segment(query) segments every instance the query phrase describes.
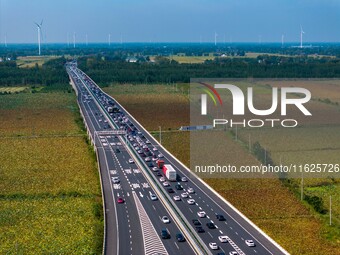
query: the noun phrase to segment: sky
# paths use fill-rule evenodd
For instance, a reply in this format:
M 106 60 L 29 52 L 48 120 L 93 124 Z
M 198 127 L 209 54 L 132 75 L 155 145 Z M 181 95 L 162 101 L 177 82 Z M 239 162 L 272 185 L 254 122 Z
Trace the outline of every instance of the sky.
M 307 42 L 340 42 L 340 0 L 52 0 L 0 0 L 0 42 L 15 43 L 37 43 L 37 28 L 34 22 L 40 23 L 43 19 L 42 31 L 44 43 L 73 42 L 74 35 L 77 43 L 86 41 L 86 36 L 89 43 L 94 42 L 108 42 L 111 33 L 111 42 L 173 42 L 214 42 L 216 32 L 217 43 L 228 42 L 280 42 L 284 34 L 284 42 L 300 42 L 300 24 L 304 31 L 303 40 Z

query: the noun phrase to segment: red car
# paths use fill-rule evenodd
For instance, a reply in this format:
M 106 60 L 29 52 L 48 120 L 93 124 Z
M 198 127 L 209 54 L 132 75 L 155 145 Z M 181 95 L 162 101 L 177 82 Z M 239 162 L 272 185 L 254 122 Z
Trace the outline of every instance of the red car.
M 124 199 L 120 197 L 118 197 L 117 200 L 118 203 L 124 203 Z

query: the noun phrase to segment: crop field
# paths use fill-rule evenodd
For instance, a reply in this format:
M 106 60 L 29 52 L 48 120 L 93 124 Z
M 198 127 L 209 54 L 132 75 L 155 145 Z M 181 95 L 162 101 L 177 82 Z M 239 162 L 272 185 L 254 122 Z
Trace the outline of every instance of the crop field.
M 40 66 L 49 60 L 54 59 L 59 57 L 57 56 L 25 56 L 23 57 L 18 57 L 16 61 L 18 66 L 24 68 L 29 68 L 33 67 L 37 64 Z
M 1 96 L 0 109 L 0 170 L 0 254 L 101 254 L 103 231 L 101 196 L 96 165 L 93 154 L 85 141 L 85 135 L 79 124 L 79 117 L 74 94 L 62 93 L 39 93 L 33 94 L 24 93 Z
M 284 186 L 278 179 L 246 179 L 208 178 L 204 180 L 222 195 L 255 223 L 292 254 L 339 254 L 340 240 L 340 232 L 335 220 L 332 227 L 327 226 L 327 220 L 328 214 L 321 216 L 317 214 L 305 202 L 301 203 L 297 195 Z M 338 136 L 336 119 L 334 125 L 326 126 L 321 126 L 316 122 L 314 127 L 306 132 L 303 128 L 297 130 L 296 134 L 292 134 L 287 131 L 278 137 L 285 137 L 285 144 L 280 144 L 277 139 L 279 130 L 272 129 L 273 133 L 265 131 L 262 137 L 272 136 L 277 140 L 265 139 L 265 144 L 269 147 L 275 145 L 277 149 L 272 151 L 272 155 L 275 160 L 279 159 L 279 154 L 288 153 L 292 156 L 297 154 L 297 150 L 293 152 L 295 139 L 301 140 L 305 145 L 311 147 L 311 153 L 319 148 L 318 141 L 326 141 L 330 151 L 324 148 L 324 153 L 318 157 L 324 157 L 331 151 L 337 148 Z M 122 86 L 117 89 L 111 87 L 106 90 L 134 115 L 134 117 L 151 131 L 156 139 L 160 139 L 157 126 L 147 124 L 154 121 L 152 116 L 157 116 L 158 123 L 168 123 L 168 115 L 172 109 L 172 105 L 168 105 L 168 108 L 162 107 L 147 108 L 154 113 L 151 117 L 137 110 L 133 113 L 129 107 L 135 103 L 133 99 L 141 93 L 138 89 L 130 90 L 131 86 L 127 86 L 129 93 L 124 96 L 120 95 L 119 90 L 123 90 Z M 190 132 L 171 131 L 167 132 L 163 131 L 162 136 L 162 144 L 179 159 L 188 166 L 190 165 Z M 227 135 L 223 141 L 230 148 L 230 152 L 224 156 L 233 164 L 238 165 L 243 163 L 245 158 L 250 163 L 259 163 L 253 156 L 249 154 L 247 144 L 249 137 L 246 129 L 239 131 L 238 138 L 245 142 L 236 141 L 232 135 Z M 305 192 L 323 197 L 327 208 L 329 194 L 332 193 L 333 212 L 335 216 L 339 215 L 339 185 L 327 186 L 334 181 L 322 179 L 306 180 Z M 148 105 L 167 95 L 167 85 L 162 90 L 158 84 L 157 88 L 149 88 L 148 92 L 157 90 L 159 95 L 152 97 L 143 97 L 143 104 Z M 189 122 L 188 115 L 182 114 L 176 121 L 181 122 L 185 125 Z M 260 139 L 260 135 L 255 131 L 251 135 L 252 143 Z M 269 95 L 268 88 L 262 86 L 257 90 L 262 90 Z M 339 155 L 339 150 L 330 156 L 334 159 L 335 155 Z M 288 160 L 288 156 L 282 155 L 281 160 Z M 314 135 L 314 139 L 308 141 L 308 136 Z M 313 156 L 307 154 L 306 158 Z M 330 107 L 326 103 L 324 107 Z M 322 183 L 328 183 L 326 187 Z
M 76 134 L 80 132 L 78 127 L 74 120 L 75 116 L 75 112 L 79 110 L 74 100 L 74 94 L 58 93 L 30 94 L 26 93 L 24 94 L 17 94 L 1 96 L 0 105 L 0 137 L 9 136 L 49 135 L 64 134 Z
M 28 89 L 28 87 L 0 87 L 0 94 L 3 93 L 17 93 L 22 92 Z

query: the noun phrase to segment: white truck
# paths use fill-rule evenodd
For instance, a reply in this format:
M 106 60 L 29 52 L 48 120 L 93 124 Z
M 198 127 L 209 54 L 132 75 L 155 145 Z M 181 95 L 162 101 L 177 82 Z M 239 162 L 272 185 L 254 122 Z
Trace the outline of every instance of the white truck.
M 163 167 L 163 172 L 169 181 L 176 181 L 177 179 L 177 174 L 175 169 L 169 164 L 164 164 Z

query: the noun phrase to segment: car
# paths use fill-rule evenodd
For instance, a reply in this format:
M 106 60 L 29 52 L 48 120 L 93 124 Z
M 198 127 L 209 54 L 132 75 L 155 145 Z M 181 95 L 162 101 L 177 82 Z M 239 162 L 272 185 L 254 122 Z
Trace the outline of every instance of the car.
M 254 247 L 255 245 L 254 241 L 252 240 L 245 240 L 246 245 L 250 247 Z
M 229 255 L 237 255 L 239 254 L 235 251 L 231 251 L 230 250 Z
M 119 177 L 111 177 L 112 182 L 115 184 L 120 183 Z
M 191 205 L 195 204 L 195 200 L 193 199 L 189 199 L 188 198 L 187 203 Z
M 195 192 L 193 188 L 192 188 L 188 188 L 187 192 L 190 194 L 196 193 Z
M 152 162 L 149 162 L 148 165 L 151 169 L 153 166 L 154 166 Z
M 174 190 L 171 188 L 167 188 L 168 193 L 174 193 Z
M 218 247 L 217 243 L 211 242 L 210 241 L 209 246 L 212 250 L 216 250 L 219 249 L 219 245 Z
M 151 161 L 150 157 L 146 157 L 145 160 L 146 162 L 150 162 Z
M 131 165 L 132 164 L 134 163 L 133 159 L 130 158 L 128 161 Z
M 156 173 L 157 176 L 162 176 L 162 175 L 158 170 Z
M 164 156 L 164 155 L 160 153 L 159 155 L 158 153 L 158 158 L 163 158 Z
M 173 197 L 175 201 L 180 201 L 181 200 L 180 196 L 175 196 Z
M 184 242 L 185 240 L 184 236 L 180 233 L 177 233 L 176 236 L 177 241 L 180 242 Z
M 182 178 L 181 176 L 181 181 L 183 182 L 187 182 L 188 181 L 187 177 L 183 176 Z
M 118 148 L 114 151 L 117 153 L 120 153 L 120 150 Z
M 158 167 L 153 167 L 152 169 L 153 171 L 157 171 L 158 169 Z
M 144 154 L 142 150 L 138 150 L 138 152 L 137 150 L 138 154 Z
M 145 142 L 146 144 L 150 144 L 152 143 L 148 140 L 146 140 Z
M 166 187 L 170 186 L 170 185 L 166 180 L 164 183 L 163 181 L 163 186 Z
M 223 252 L 220 252 L 215 255 L 227 255 Z
M 181 197 L 183 198 L 187 198 L 188 197 L 188 193 L 184 192 L 185 193 L 181 193 Z
M 198 233 L 203 233 L 206 231 L 200 226 L 196 226 L 195 228 Z
M 153 201 L 159 200 L 158 199 L 156 195 L 151 193 L 150 195 L 150 199 Z
M 201 224 L 201 222 L 197 219 L 193 219 L 192 221 L 195 226 L 200 226 Z
M 154 151 L 158 151 L 159 150 L 155 147 L 154 146 L 152 150 Z
M 158 160 L 158 158 L 157 157 L 153 157 L 152 160 L 153 162 L 154 160 L 154 162 Z
M 124 203 L 124 199 L 122 197 L 118 197 L 117 199 L 117 203 Z
M 228 241 L 228 236 L 219 236 L 218 238 L 220 242 L 225 243 L 229 242 Z
M 165 177 L 161 177 L 159 180 L 161 181 L 159 182 L 163 182 L 166 181 Z
M 206 217 L 206 213 L 204 211 L 201 211 L 197 212 L 197 215 L 201 218 L 202 218 Z
M 216 229 L 216 227 L 214 223 L 210 222 L 206 223 L 206 226 L 210 229 Z
M 224 216 L 220 214 L 218 214 L 216 215 L 216 219 L 218 219 L 220 221 L 225 221 L 226 220 Z
M 120 146 L 122 145 L 121 142 L 117 142 L 117 145 Z
M 161 232 L 161 238 L 164 239 L 170 239 L 171 237 L 167 229 L 162 229 Z
M 175 187 L 177 190 L 183 190 L 183 188 L 180 184 L 176 184 Z
M 167 216 L 163 216 L 161 219 L 163 223 L 167 224 L 170 223 L 170 220 Z

